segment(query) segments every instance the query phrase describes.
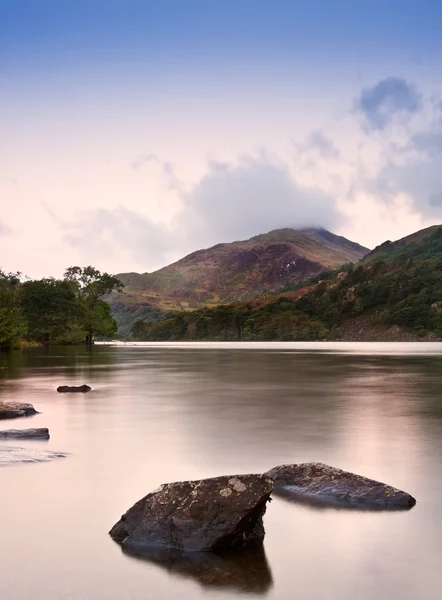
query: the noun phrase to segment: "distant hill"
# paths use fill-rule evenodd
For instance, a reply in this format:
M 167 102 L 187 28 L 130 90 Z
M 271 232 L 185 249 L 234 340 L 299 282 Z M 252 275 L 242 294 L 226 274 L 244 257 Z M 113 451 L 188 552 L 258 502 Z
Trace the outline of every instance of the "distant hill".
M 393 242 L 389 240 L 376 247 L 364 257 L 364 261 L 370 261 L 382 259 L 385 260 L 392 260 L 399 257 L 411 257 L 414 255 L 420 255 L 427 250 L 431 253 L 426 258 L 434 257 L 435 247 L 431 240 L 429 244 L 423 243 L 440 229 L 441 225 L 434 225 L 416 232 L 398 240 Z
M 352 341 L 402 341 L 442 339 L 442 226 L 435 226 L 418 232 L 399 241 L 382 244 L 355 265 L 347 265 L 334 271 L 324 272 L 304 283 L 276 294 L 266 294 L 254 299 L 171 316 L 157 323 L 145 324 L 139 321 L 134 328 L 134 334 L 138 339 L 153 340 L 325 340 L 341 339 Z
M 345 263 L 355 262 L 368 253 L 368 249 L 324 229 L 308 229 L 298 230 L 286 228 L 255 236 L 247 240 L 220 244 L 207 249 L 199 250 L 170 265 L 152 273 L 121 273 L 116 276 L 125 284 L 124 293 L 110 297 L 111 310 L 120 327 L 120 332 L 127 334 L 136 320 L 156 321 L 169 311 L 188 311 L 204 307 L 211 307 L 227 302 L 251 299 L 268 292 L 278 291 L 307 279 L 327 269 L 334 269 Z

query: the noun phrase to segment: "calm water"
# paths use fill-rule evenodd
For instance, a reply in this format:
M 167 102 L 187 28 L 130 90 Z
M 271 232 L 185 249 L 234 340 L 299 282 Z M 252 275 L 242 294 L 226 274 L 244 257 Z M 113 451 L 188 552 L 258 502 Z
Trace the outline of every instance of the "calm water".
M 68 452 L 70 457 L 40 464 L 11 465 L 0 468 L 1 495 L 0 596 L 2 600 L 110 600 L 230 598 L 248 594 L 282 600 L 369 600 L 440 600 L 442 583 L 442 345 L 436 344 L 193 344 L 94 347 L 91 351 L 58 348 L 0 355 L 0 400 L 30 401 L 43 413 L 28 419 L 0 422 L 0 427 L 50 427 L 50 442 L 17 441 L 15 445 Z M 419 503 L 410 512 L 376 513 L 314 508 L 275 499 L 267 509 L 264 552 L 235 561 L 208 557 L 203 563 L 157 563 L 125 555 L 106 532 L 134 502 L 163 482 L 245 472 L 262 472 L 280 463 L 321 461 L 385 481 L 414 495 Z M 88 383 L 95 390 L 87 395 L 59 395 L 55 390 L 58 385 Z

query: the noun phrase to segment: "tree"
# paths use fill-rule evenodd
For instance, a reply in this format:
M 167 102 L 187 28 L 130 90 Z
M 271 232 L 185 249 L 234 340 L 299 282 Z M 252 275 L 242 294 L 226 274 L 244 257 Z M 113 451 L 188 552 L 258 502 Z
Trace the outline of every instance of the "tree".
M 140 319 L 136 321 L 132 327 L 131 332 L 131 337 L 136 340 L 144 340 L 144 338 L 146 334 L 146 323 L 142 320 Z
M 0 268 L 0 348 L 8 349 L 17 346 L 26 332 L 27 327 L 25 318 L 21 309 L 19 300 L 20 274 L 5 273 Z
M 76 295 L 83 312 L 84 326 L 86 333 L 86 342 L 91 346 L 95 335 L 109 336 L 115 333 L 117 328 L 116 323 L 110 313 L 109 307 L 101 298 L 108 295 L 114 291 L 121 292 L 124 286 L 117 278 L 107 273 L 102 273 L 92 266 L 82 267 L 74 266 L 68 268 L 64 275 L 64 280 L 70 284 Z
M 77 266 L 67 268 L 64 275 L 64 279 L 74 284 L 75 288 L 80 296 L 92 299 L 98 299 L 103 296 L 109 294 L 113 291 L 122 291 L 124 284 L 114 276 L 104 273 L 103 274 L 92 266 L 82 268 Z
M 76 330 L 82 319 L 82 308 L 78 303 L 76 295 L 69 282 L 49 278 L 47 279 L 27 281 L 21 285 L 21 303 L 24 315 L 27 319 L 29 336 L 38 341 L 45 343 L 70 339 L 71 329 Z

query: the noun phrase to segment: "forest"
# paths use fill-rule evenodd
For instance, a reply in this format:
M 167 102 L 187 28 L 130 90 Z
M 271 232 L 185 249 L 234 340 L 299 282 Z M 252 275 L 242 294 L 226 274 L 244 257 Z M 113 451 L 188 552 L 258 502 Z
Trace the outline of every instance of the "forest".
M 92 344 L 95 337 L 110 337 L 116 333 L 117 325 L 110 313 L 109 305 L 101 298 L 113 291 L 121 291 L 122 285 L 117 278 L 106 273 L 101 273 L 92 266 L 82 267 L 74 266 L 67 269 L 62 279 L 48 278 L 36 280 L 25 279 L 20 273 L 6 273 L 0 269 L 0 348 L 7 349 L 39 344 L 74 344 L 83 343 Z

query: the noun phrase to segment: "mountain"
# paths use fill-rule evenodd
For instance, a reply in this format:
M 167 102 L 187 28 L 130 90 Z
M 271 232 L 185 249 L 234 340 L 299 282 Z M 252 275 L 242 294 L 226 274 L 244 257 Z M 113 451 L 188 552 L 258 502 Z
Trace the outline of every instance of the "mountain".
M 125 285 L 124 294 L 114 294 L 109 300 L 112 312 L 120 327 L 120 333 L 128 334 L 135 321 L 140 319 L 154 321 L 159 319 L 168 311 L 188 311 L 203 307 L 212 307 L 222 303 L 253 298 L 268 292 L 280 290 L 316 275 L 325 270 L 336 268 L 345 263 L 355 262 L 368 253 L 368 249 L 324 229 L 308 229 L 298 230 L 286 228 L 255 236 L 247 240 L 221 244 L 191 253 L 177 262 L 152 273 L 123 273 L 116 275 Z
M 144 324 L 139 322 L 133 331 L 140 340 L 296 340 L 401 341 L 442 339 L 442 226 L 435 226 L 398 241 L 381 245 L 355 265 L 347 265 L 276 294 L 266 294 L 258 298 L 171 316 L 157 323 Z
M 364 257 L 364 261 L 385 260 L 391 260 L 400 257 L 407 257 L 411 258 L 414 254 L 422 256 L 422 253 L 426 248 L 430 253 L 427 258 L 434 256 L 435 248 L 432 239 L 428 245 L 428 239 L 438 232 L 440 225 L 434 225 L 411 234 L 394 242 L 389 240 L 376 247 Z

